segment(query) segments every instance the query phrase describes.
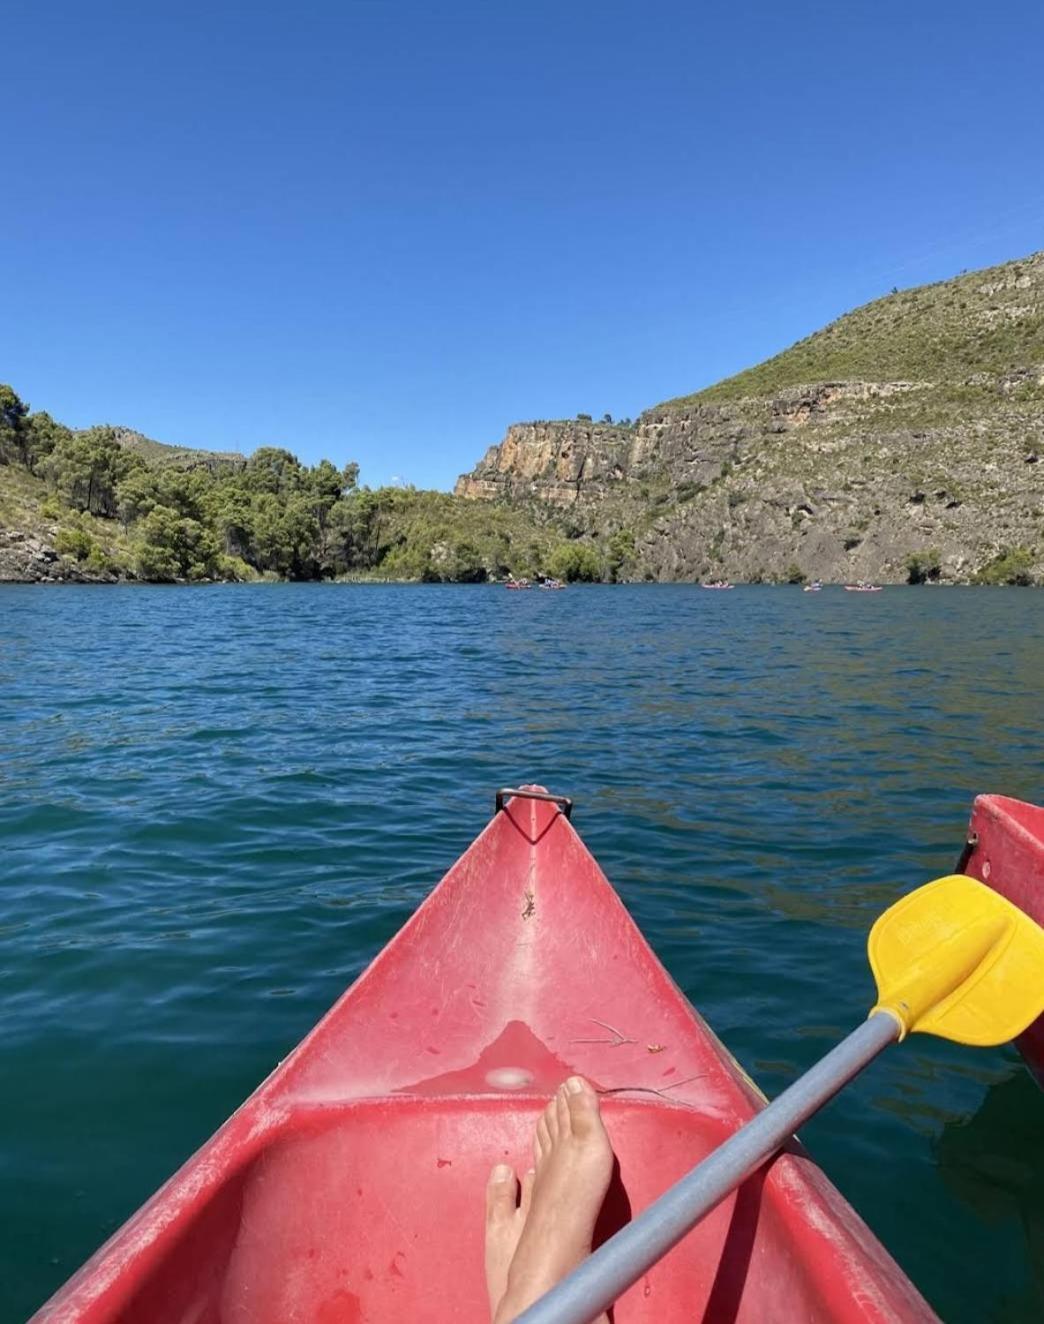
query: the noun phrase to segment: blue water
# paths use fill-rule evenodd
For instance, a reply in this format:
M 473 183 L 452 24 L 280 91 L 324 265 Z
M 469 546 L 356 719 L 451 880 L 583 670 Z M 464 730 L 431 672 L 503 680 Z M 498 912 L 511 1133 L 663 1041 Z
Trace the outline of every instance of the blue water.
M 952 868 L 975 792 L 1043 799 L 1044 594 L 1018 590 L 894 589 L 872 597 L 757 587 L 716 594 L 681 585 L 517 593 L 496 588 L 304 585 L 179 588 L 7 587 L 0 589 L 0 790 L 3 1122 L 0 1135 L 0 1318 L 22 1320 L 218 1125 L 365 965 L 485 823 L 496 786 L 534 779 L 576 797 L 575 822 L 680 985 L 769 1094 L 777 1091 L 863 1016 L 872 992 L 863 949 L 867 925 L 899 892 Z M 808 1147 L 947 1321 L 1026 1321 L 1044 1318 L 1044 1102 L 1011 1049 L 974 1050 L 912 1039 L 877 1064 L 802 1132 Z

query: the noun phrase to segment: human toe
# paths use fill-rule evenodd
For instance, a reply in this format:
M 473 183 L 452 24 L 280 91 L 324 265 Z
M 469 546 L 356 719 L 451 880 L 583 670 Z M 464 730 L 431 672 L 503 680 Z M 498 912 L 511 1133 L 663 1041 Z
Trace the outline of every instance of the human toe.
M 524 1219 L 527 1215 L 531 1204 L 536 1173 L 531 1167 L 524 1175 L 521 1185 L 521 1192 L 519 1204 L 519 1210 Z
M 552 1140 L 545 1113 L 542 1113 L 537 1122 L 534 1140 L 534 1150 L 535 1166 L 539 1168 L 541 1162 L 550 1152 L 552 1148 Z
M 570 1128 L 579 1135 L 589 1133 L 592 1129 L 601 1127 L 600 1109 L 598 1096 L 590 1084 L 583 1077 L 575 1076 L 566 1081 L 564 1097 L 568 1114 Z
M 550 1138 L 553 1143 L 558 1137 L 560 1130 L 558 1106 L 558 1098 L 557 1093 L 551 1097 L 544 1111 L 543 1118 Z
M 567 1093 L 564 1083 L 557 1090 L 553 1100 L 558 1130 L 559 1135 L 568 1135 L 571 1130 L 571 1120 Z
M 487 1182 L 486 1193 L 486 1205 L 487 1219 L 492 1225 L 511 1218 L 515 1215 L 518 1193 L 518 1181 L 512 1168 L 506 1164 L 498 1164 L 491 1171 Z

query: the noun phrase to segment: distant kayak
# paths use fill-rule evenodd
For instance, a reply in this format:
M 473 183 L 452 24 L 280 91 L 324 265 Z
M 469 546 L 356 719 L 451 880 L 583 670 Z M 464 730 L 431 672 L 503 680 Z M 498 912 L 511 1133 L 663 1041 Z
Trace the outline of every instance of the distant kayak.
M 506 588 L 512 590 L 519 590 L 530 589 L 532 586 L 529 580 L 524 577 L 519 579 L 508 579 L 505 583 Z
M 706 582 L 701 584 L 702 589 L 715 590 L 725 590 L 732 589 L 733 585 L 727 581 L 717 581 L 715 582 Z
M 819 580 L 804 586 L 803 591 L 807 593 L 812 592 L 819 592 L 822 588 L 822 584 Z
M 865 584 L 859 584 L 847 585 L 844 586 L 846 592 L 876 593 L 882 591 L 881 586 Z

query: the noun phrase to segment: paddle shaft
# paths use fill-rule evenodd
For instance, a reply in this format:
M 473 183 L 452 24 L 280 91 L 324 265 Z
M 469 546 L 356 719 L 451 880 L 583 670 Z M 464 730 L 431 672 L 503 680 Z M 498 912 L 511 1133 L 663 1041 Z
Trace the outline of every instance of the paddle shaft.
M 516 1324 L 589 1324 L 682 1238 L 701 1219 L 780 1148 L 800 1126 L 899 1035 L 899 1024 L 890 1014 L 878 1011 L 663 1195 L 594 1252 L 571 1274 L 517 1318 Z

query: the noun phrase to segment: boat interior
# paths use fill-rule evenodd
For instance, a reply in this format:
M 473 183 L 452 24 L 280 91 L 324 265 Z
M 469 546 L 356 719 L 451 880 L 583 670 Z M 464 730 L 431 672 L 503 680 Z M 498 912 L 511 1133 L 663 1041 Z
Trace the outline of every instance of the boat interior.
M 212 1193 L 179 1237 L 155 1258 L 117 1317 L 126 1324 L 372 1324 L 395 1321 L 454 1320 L 474 1324 L 489 1318 L 483 1274 L 483 1187 L 490 1167 L 500 1160 L 527 1167 L 533 1126 L 544 1100 L 535 1098 L 401 1098 L 293 1110 Z M 685 1324 L 833 1318 L 829 1265 L 796 1241 L 811 1230 L 793 1219 L 784 1187 L 757 1176 L 726 1201 L 615 1305 L 614 1324 Z M 619 1161 L 595 1239 L 603 1241 L 660 1192 L 665 1159 L 678 1176 L 724 1138 L 717 1128 L 687 1108 L 633 1099 L 607 1099 L 603 1109 Z M 650 1179 L 649 1154 L 657 1154 L 659 1175 Z

